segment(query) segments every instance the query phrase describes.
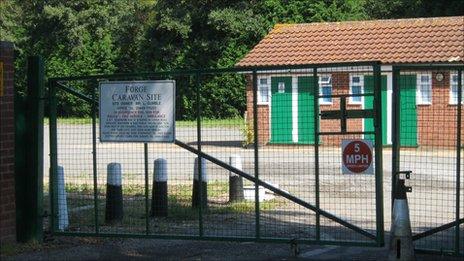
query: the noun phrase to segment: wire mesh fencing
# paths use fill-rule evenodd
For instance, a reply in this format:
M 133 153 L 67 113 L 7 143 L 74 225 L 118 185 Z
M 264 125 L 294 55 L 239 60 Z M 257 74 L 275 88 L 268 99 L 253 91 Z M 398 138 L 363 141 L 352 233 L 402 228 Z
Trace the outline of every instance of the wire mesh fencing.
M 395 75 L 398 82 L 399 91 L 394 94 L 399 101 L 397 109 L 399 116 L 396 120 L 398 125 L 398 141 L 399 150 L 398 166 L 399 170 L 409 170 L 413 172 L 410 182 L 413 189 L 408 195 L 412 227 L 416 248 L 446 252 L 458 254 L 462 252 L 463 244 L 463 214 L 464 208 L 462 204 L 463 194 L 463 163 L 462 159 L 464 127 L 462 119 L 462 85 L 458 78 L 462 79 L 458 72 L 463 72 L 461 67 L 445 67 L 407 68 L 399 68 Z
M 51 213 L 50 224 L 54 233 L 64 235 L 115 236 L 276 241 L 283 242 L 295 241 L 313 243 L 365 245 L 377 246 L 383 244 L 383 237 L 382 152 L 382 146 L 386 141 L 379 123 L 387 113 L 379 109 L 384 101 L 378 63 L 343 64 L 199 71 L 57 78 L 50 79 L 50 163 L 45 168 L 50 168 L 48 202 Z M 103 82 L 168 80 L 176 82 L 176 112 L 175 141 L 171 143 L 100 142 L 99 84 Z M 342 140 L 360 140 L 369 140 L 374 144 L 371 174 L 345 174 L 342 170 Z M 239 89 L 244 102 L 238 105 L 245 113 L 234 118 L 224 119 L 209 118 L 211 110 L 232 99 L 226 95 L 209 100 L 211 89 L 218 86 Z M 159 207 L 166 202 L 166 210 Z

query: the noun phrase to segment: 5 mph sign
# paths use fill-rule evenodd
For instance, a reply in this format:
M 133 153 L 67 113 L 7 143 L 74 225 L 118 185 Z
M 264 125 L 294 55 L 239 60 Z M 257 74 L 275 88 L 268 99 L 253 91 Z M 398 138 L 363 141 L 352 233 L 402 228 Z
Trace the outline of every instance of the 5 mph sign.
M 342 174 L 374 174 L 373 165 L 373 146 L 372 141 L 368 140 L 342 140 Z

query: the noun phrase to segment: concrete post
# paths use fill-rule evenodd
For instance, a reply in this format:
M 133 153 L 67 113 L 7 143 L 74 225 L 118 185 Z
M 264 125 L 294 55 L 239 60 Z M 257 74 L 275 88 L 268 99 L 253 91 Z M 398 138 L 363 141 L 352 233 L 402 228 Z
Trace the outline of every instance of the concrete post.
M 57 169 L 57 191 L 58 213 L 58 228 L 61 232 L 62 231 L 68 228 L 69 224 L 68 211 L 67 202 L 67 198 L 65 186 L 64 174 L 64 170 L 62 166 L 58 166 Z
M 236 174 L 237 173 L 229 172 L 229 202 L 233 202 L 240 201 L 244 200 L 243 183 L 243 178 Z M 236 169 L 242 170 L 242 160 L 240 156 L 236 155 L 232 155 L 229 159 L 229 164 L 233 167 L 238 168 Z
M 121 164 L 117 163 L 111 163 L 107 165 L 107 186 L 106 201 L 105 222 L 110 223 L 116 221 L 121 221 L 123 218 L 123 206 L 122 183 L 122 175 Z
M 153 190 L 152 195 L 151 216 L 162 217 L 166 217 L 168 213 L 168 192 L 167 183 L 168 177 L 167 164 L 167 160 L 163 158 L 159 158 L 154 161 L 154 171 Z
M 192 203 L 192 207 L 197 207 L 201 205 L 202 207 L 206 208 L 207 206 L 207 182 L 208 180 L 206 168 L 206 161 L 203 157 L 201 160 L 201 173 L 199 173 L 199 161 L 198 156 L 196 159 L 195 157 L 194 168 L 194 179 L 193 184 Z M 200 198 L 200 175 L 198 174 L 201 174 L 201 201 Z

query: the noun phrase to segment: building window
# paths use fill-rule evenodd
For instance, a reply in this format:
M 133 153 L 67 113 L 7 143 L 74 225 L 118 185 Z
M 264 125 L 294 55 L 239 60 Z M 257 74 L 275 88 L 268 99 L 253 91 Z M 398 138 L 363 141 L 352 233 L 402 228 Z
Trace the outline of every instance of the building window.
M 363 76 L 359 75 L 351 75 L 350 78 L 350 94 L 354 94 L 354 95 L 363 93 Z M 351 103 L 349 104 L 362 104 L 363 100 L 363 97 L 361 96 L 350 96 L 349 102 Z
M 319 83 L 320 95 L 327 96 L 320 98 L 319 104 L 332 104 L 332 97 L 330 97 L 332 94 L 332 87 L 331 76 L 320 76 L 319 79 Z
M 458 102 L 458 74 L 456 73 L 451 73 L 450 76 L 450 104 L 452 104 L 456 105 Z M 464 103 L 464 72 L 461 76 L 461 94 L 462 92 L 461 99 L 461 103 Z
M 431 74 L 418 74 L 417 79 L 417 90 L 416 92 L 417 104 L 424 104 L 428 105 L 432 103 L 432 85 Z
M 269 78 L 259 78 L 258 91 L 258 104 L 268 104 L 269 100 Z

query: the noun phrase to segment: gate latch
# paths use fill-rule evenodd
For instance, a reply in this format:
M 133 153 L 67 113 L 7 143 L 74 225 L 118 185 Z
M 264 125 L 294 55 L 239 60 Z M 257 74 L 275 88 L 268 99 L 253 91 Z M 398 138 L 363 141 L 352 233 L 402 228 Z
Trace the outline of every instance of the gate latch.
M 410 179 L 410 177 L 412 173 L 412 171 L 397 171 L 395 175 L 395 179 L 397 184 L 399 183 L 403 185 L 406 192 L 412 192 L 412 187 L 410 186 L 404 186 L 405 182 L 406 179 Z

